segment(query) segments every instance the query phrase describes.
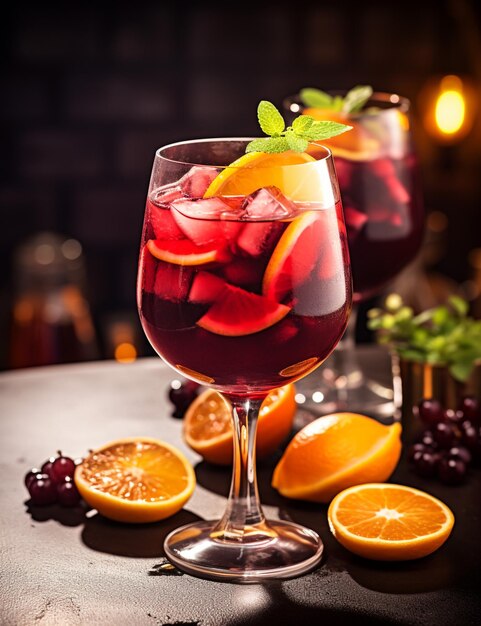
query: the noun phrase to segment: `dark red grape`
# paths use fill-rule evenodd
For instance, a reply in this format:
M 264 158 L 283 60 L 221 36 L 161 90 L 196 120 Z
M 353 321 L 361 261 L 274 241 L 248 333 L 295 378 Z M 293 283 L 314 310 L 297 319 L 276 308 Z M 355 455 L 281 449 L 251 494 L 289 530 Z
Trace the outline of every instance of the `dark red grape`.
M 439 457 L 436 453 L 430 452 L 419 452 L 419 451 L 414 454 L 413 458 L 413 462 L 415 470 L 420 476 L 427 477 L 433 477 L 436 473 L 436 469 Z
M 462 461 L 467 465 L 471 464 L 472 457 L 471 453 L 466 447 L 460 446 L 455 446 L 450 448 L 448 452 L 448 458 L 453 458 L 458 459 Z
M 441 422 L 435 425 L 433 432 L 433 437 L 436 442 L 440 448 L 444 449 L 448 449 L 453 445 L 456 440 L 456 432 L 452 424 Z
M 466 465 L 462 460 L 446 457 L 439 460 L 438 471 L 439 479 L 444 483 L 450 485 L 456 485 L 461 483 L 464 481 L 466 474 Z
M 472 396 L 465 396 L 462 400 L 460 404 L 460 408 L 468 420 L 476 421 L 480 421 L 481 415 L 481 407 L 480 403 L 476 397 Z
M 42 474 L 42 473 L 41 469 L 33 468 L 25 475 L 24 482 L 26 487 L 29 489 L 31 483 L 35 478 L 38 474 Z
M 421 439 L 421 443 L 422 443 L 427 447 L 435 449 L 438 447 L 436 442 L 434 439 L 433 434 L 431 431 L 427 430 L 428 431 L 425 431 Z
M 478 447 L 478 433 L 476 428 L 469 422 L 464 422 L 462 426 L 461 433 L 461 441 L 471 452 L 475 453 Z
M 440 402 L 435 399 L 431 398 L 429 399 L 423 399 L 419 402 L 418 407 L 418 412 L 421 419 L 426 425 L 431 426 L 443 420 L 443 408 Z
M 37 474 L 34 480 L 30 482 L 29 492 L 33 505 L 42 506 L 52 504 L 57 501 L 57 493 L 55 484 L 47 474 Z
M 55 482 L 56 482 L 51 472 L 52 466 L 57 457 L 52 456 L 46 461 L 45 461 L 41 467 L 42 473 L 49 475 L 51 479 Z
M 448 409 L 444 411 L 444 422 L 449 423 L 456 426 L 460 425 L 465 419 L 465 415 L 463 411 L 459 409 L 458 410 Z
M 414 457 L 417 452 L 421 452 L 422 453 L 428 451 L 432 450 L 431 449 L 426 447 L 423 443 L 419 442 L 414 444 L 409 448 L 408 453 L 408 459 L 409 463 L 414 461 Z
M 79 493 L 73 481 L 70 477 L 67 477 L 64 482 L 57 485 L 57 493 L 58 501 L 62 506 L 69 507 L 73 507 L 79 504 L 81 498 Z
M 51 466 L 49 474 L 52 479 L 55 483 L 60 484 L 64 481 L 66 477 L 73 477 L 75 469 L 75 462 L 71 458 L 63 456 L 60 452 L 59 456 L 54 459 Z
M 192 403 L 197 396 L 200 386 L 193 381 L 188 380 L 182 381 L 176 379 L 171 382 L 170 388 L 168 394 L 169 399 L 174 406 L 174 410 L 172 414 L 175 417 L 182 418 L 190 404 Z

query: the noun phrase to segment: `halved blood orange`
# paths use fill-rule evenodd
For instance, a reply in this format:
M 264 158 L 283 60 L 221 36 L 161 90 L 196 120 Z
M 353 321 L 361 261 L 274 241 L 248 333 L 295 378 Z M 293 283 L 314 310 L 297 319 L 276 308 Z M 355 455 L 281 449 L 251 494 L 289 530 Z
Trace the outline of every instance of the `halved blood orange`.
M 117 521 L 133 523 L 154 522 L 170 516 L 179 511 L 191 496 L 196 483 L 194 470 L 184 455 L 172 445 L 158 440 L 146 437 L 135 437 L 119 440 L 109 443 L 90 453 L 76 469 L 74 480 L 81 495 L 86 502 L 104 516 Z
M 281 301 L 291 289 L 306 280 L 313 269 L 317 261 L 321 244 L 321 223 L 318 211 L 306 211 L 294 219 L 283 233 L 272 254 L 265 271 L 262 286 L 263 294 L 272 300 Z
M 323 196 L 323 180 L 315 163 L 316 159 L 305 152 L 301 153 L 287 151 L 282 153 L 270 154 L 255 152 L 249 153 L 242 156 L 220 172 L 212 182 L 204 194 L 204 198 L 209 198 L 213 196 L 246 196 L 261 188 L 272 186 L 278 188 L 288 198 L 295 201 L 320 201 Z M 303 167 L 284 167 L 286 166 L 305 166 Z
M 189 240 L 186 239 L 182 240 L 149 240 L 146 245 L 151 254 L 160 260 L 170 263 L 178 265 L 194 266 L 207 264 L 215 262 L 225 262 L 229 260 L 231 255 L 225 246 L 221 246 L 215 243 L 199 246 Z
M 232 463 L 233 449 L 233 432 L 231 408 L 227 401 L 216 391 L 209 389 L 198 396 L 190 406 L 184 416 L 183 429 L 184 438 L 187 444 L 207 461 L 215 464 L 228 465 Z M 262 404 L 260 411 L 256 441 L 256 453 L 259 458 L 267 456 L 275 451 L 280 444 L 284 441 L 291 431 L 296 410 L 295 391 L 294 385 L 290 384 L 274 390 L 268 395 Z
M 262 331 L 272 326 L 286 316 L 292 308 L 278 303 L 268 298 L 249 292 L 237 287 L 226 284 L 222 297 L 211 306 L 205 315 L 197 321 L 197 325 L 215 334 L 235 337 L 247 335 Z

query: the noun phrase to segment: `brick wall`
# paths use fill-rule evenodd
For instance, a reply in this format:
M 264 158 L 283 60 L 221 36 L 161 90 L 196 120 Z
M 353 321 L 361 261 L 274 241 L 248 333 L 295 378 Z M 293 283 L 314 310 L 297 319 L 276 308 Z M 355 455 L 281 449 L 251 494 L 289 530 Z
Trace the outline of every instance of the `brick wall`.
M 341 89 L 363 81 L 383 90 L 397 90 L 414 99 L 429 73 L 442 71 L 447 56 L 456 71 L 466 71 L 467 59 L 462 51 L 442 38 L 457 35 L 446 27 L 446 7 L 443 3 L 333 2 L 303 0 L 302 4 L 290 2 L 241 3 L 185 2 L 98 3 L 97 9 L 85 3 L 60 4 L 16 2 L 3 9 L 0 28 L 2 55 L 0 104 L 2 149 L 0 175 L 0 260 L 4 269 L 0 276 L 1 303 L 8 305 L 11 285 L 9 271 L 13 249 L 28 235 L 47 228 L 79 239 L 84 247 L 91 284 L 91 294 L 96 320 L 113 311 L 135 309 L 134 281 L 145 194 L 155 148 L 171 140 L 226 134 L 250 134 L 256 132 L 255 107 L 261 97 L 281 103 L 282 97 L 308 84 Z

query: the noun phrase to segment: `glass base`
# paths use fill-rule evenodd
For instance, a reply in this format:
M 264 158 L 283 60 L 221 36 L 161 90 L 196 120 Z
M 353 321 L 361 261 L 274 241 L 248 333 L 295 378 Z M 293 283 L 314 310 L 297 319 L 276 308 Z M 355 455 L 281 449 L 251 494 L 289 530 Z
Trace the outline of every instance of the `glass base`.
M 170 533 L 165 540 L 164 549 L 170 562 L 188 574 L 202 578 L 238 583 L 256 583 L 268 579 L 285 579 L 295 577 L 310 571 L 320 562 L 323 551 L 323 544 L 316 532 L 291 522 L 271 520 L 266 523 L 264 533 L 254 533 L 251 540 L 246 533 L 239 540 L 231 539 L 226 540 L 224 535 L 218 536 L 219 521 L 210 521 L 198 522 L 184 526 Z
M 365 377 L 360 370 L 352 371 L 348 374 L 334 376 L 334 372 L 326 367 L 324 371 L 322 367 L 316 372 L 296 383 L 296 392 L 303 395 L 301 407 L 315 417 L 338 412 L 348 411 L 368 415 L 384 423 L 392 423 L 395 418 L 397 411 L 394 400 L 394 393 L 393 389 L 376 380 Z

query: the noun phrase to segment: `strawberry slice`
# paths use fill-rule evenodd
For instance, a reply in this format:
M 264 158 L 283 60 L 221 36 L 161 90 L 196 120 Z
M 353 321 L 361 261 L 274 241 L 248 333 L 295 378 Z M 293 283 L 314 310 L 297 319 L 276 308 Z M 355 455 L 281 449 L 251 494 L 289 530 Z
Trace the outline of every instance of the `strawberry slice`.
M 200 327 L 215 334 L 234 337 L 243 336 L 253 334 L 269 328 L 285 317 L 292 308 L 273 301 L 268 298 L 226 284 L 225 290 L 222 295 L 210 308 L 205 315 L 200 318 L 197 323 Z

